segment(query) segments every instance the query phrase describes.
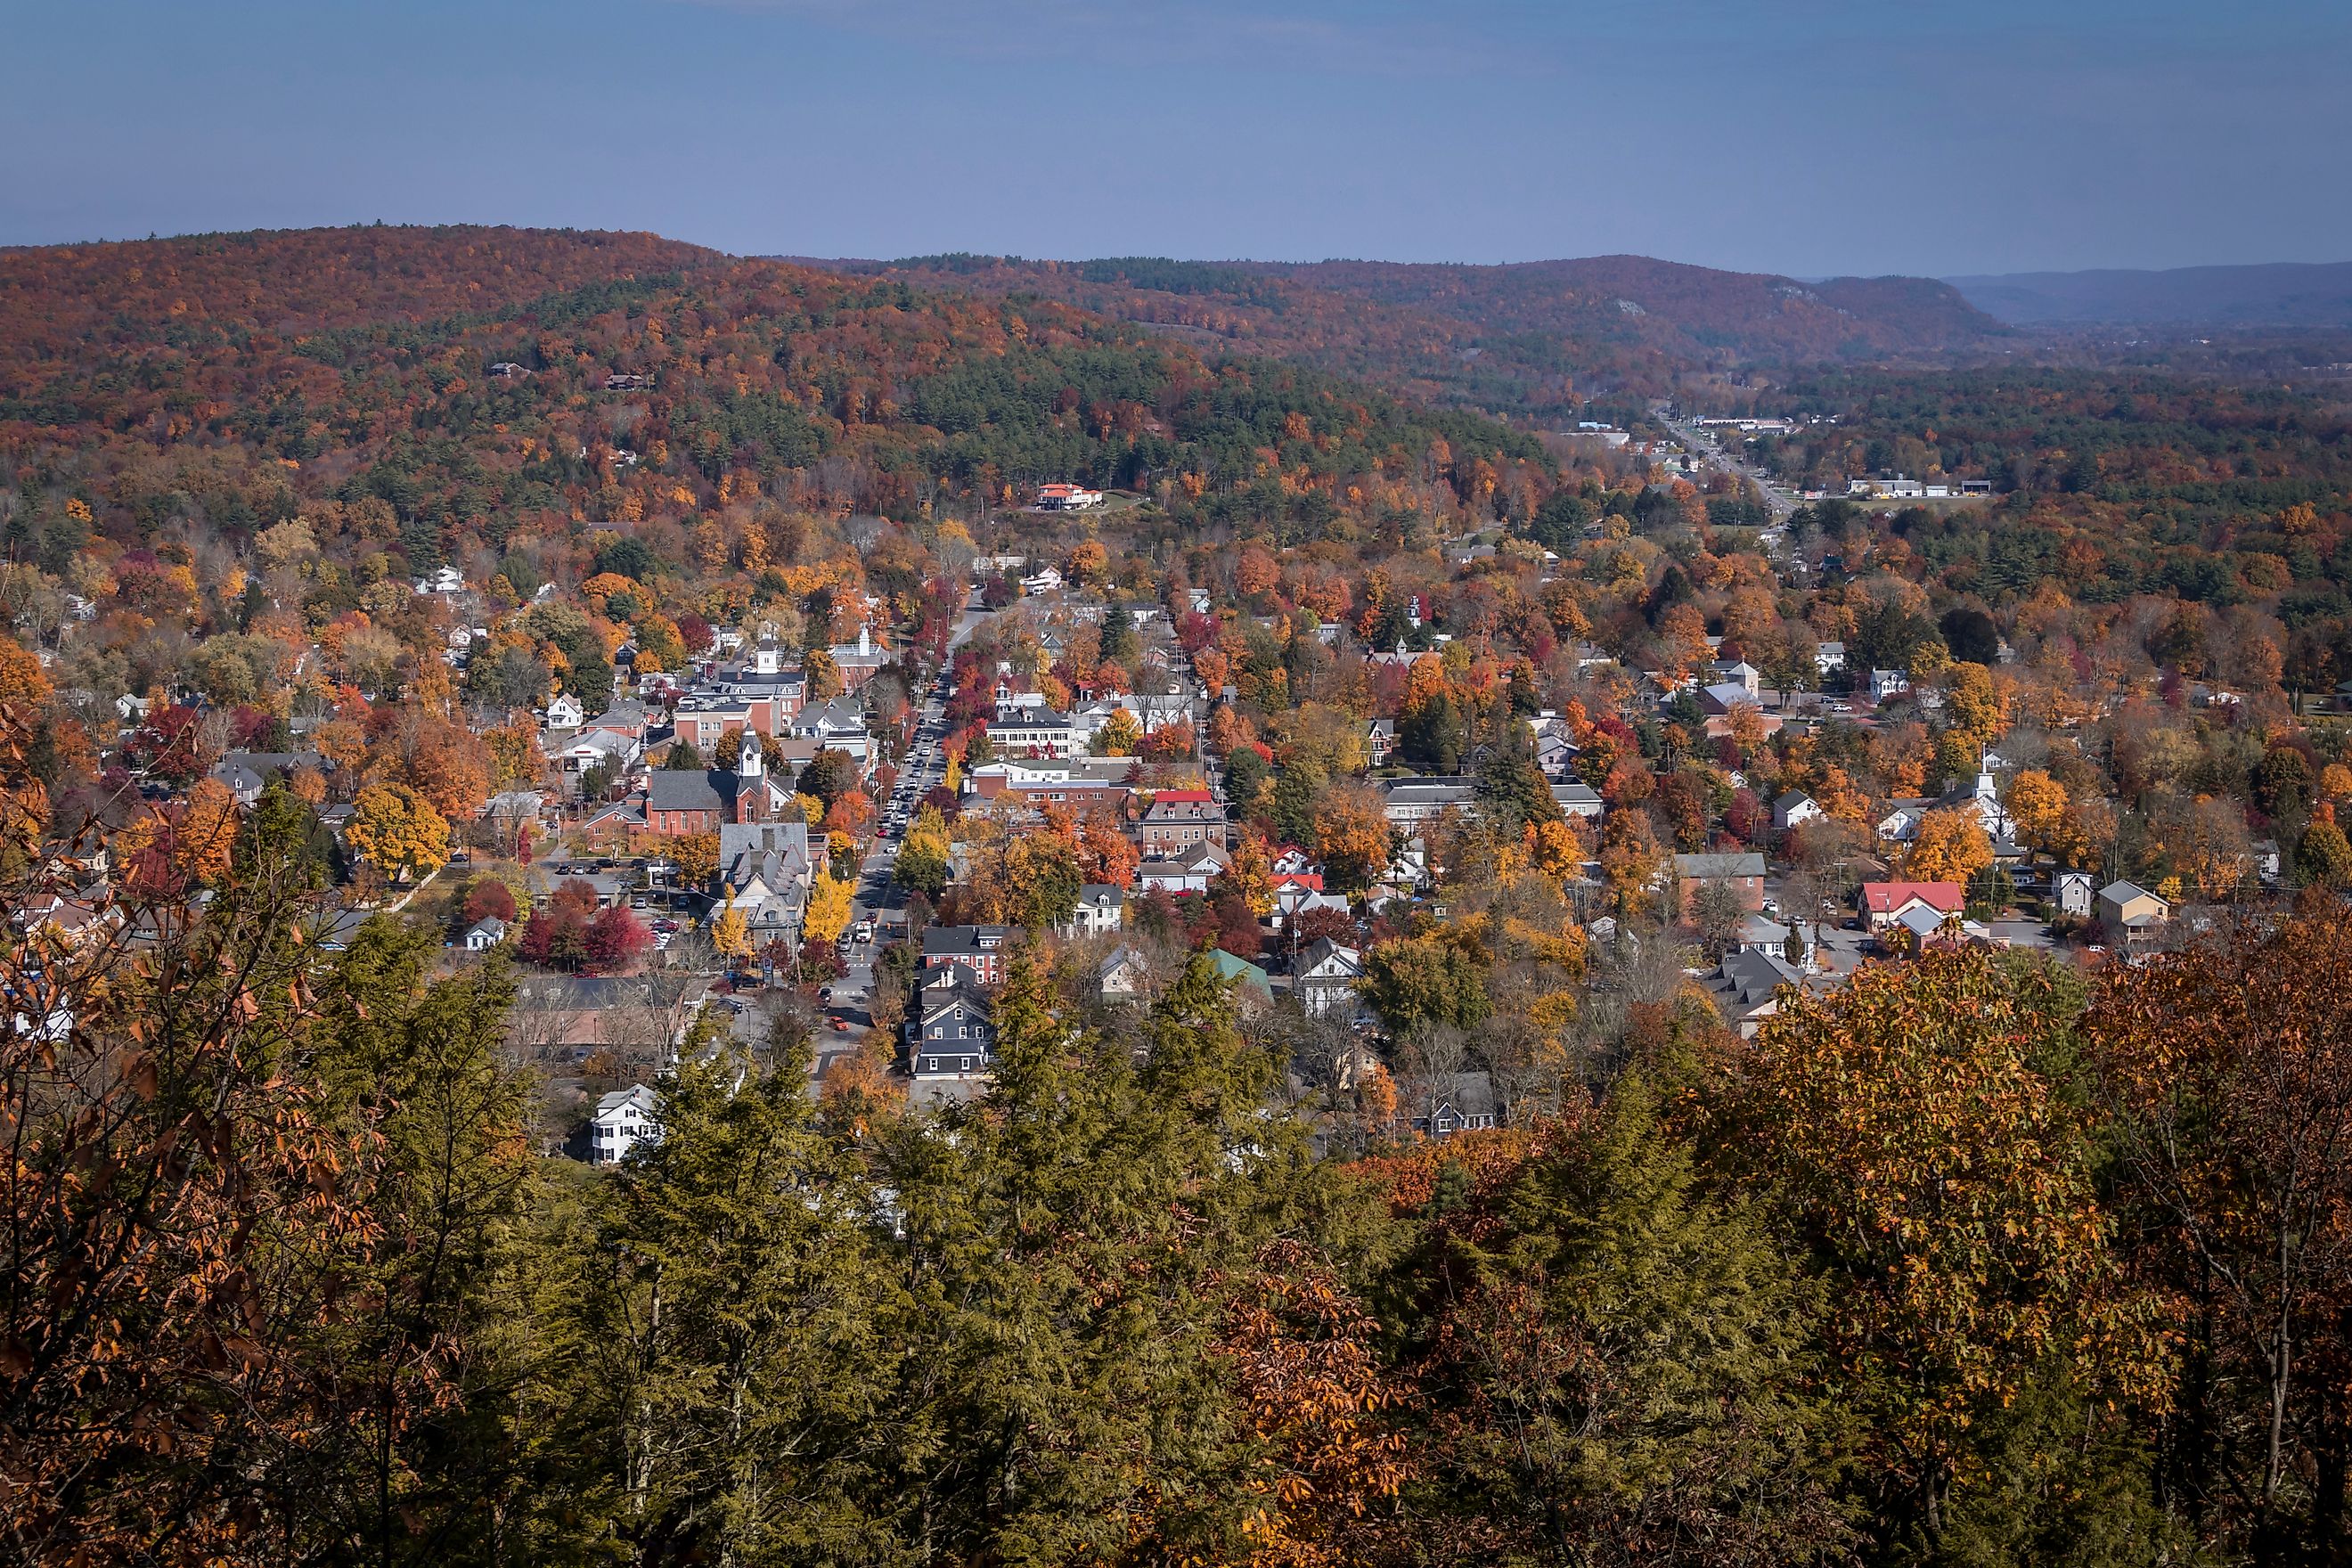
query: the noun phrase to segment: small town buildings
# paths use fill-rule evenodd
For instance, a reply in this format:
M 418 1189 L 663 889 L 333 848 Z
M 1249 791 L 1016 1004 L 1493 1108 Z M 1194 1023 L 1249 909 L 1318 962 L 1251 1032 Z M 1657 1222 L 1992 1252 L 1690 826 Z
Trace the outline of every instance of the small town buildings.
M 1002 983 L 1008 953 L 1021 934 L 1021 928 L 1003 925 L 966 925 L 929 928 L 923 932 L 921 967 L 927 974 L 953 968 L 965 971 L 976 984 L 989 987 Z
M 1376 719 L 1366 723 L 1364 741 L 1368 765 L 1374 769 L 1384 767 L 1395 748 L 1396 742 L 1394 720 Z
M 1218 947 L 1210 951 L 1209 957 L 1217 979 L 1234 986 L 1237 1001 L 1246 1007 L 1264 1007 L 1271 1005 L 1272 990 L 1270 978 L 1263 968 Z
M 982 764 L 965 773 L 964 794 L 985 803 L 1006 797 L 1034 809 L 1048 805 L 1120 809 L 1133 791 L 1123 780 L 1132 764 L 1131 760 L 1071 758 L 1050 765 L 1024 762 L 1003 762 Z
M 640 1083 L 603 1095 L 590 1119 L 589 1162 L 597 1164 L 614 1164 L 625 1158 L 636 1145 L 659 1142 L 658 1099 L 653 1090 Z
M 1472 811 L 1475 788 L 1469 778 L 1414 776 L 1381 781 L 1384 814 L 1392 826 L 1410 831 L 1449 809 L 1465 813 Z
M 1874 935 L 1884 933 L 1913 910 L 1925 910 L 1938 922 L 1959 916 L 1966 903 L 1963 887 L 1958 882 L 1878 881 L 1863 884 L 1858 900 L 1866 930 Z
M 1410 1130 L 1440 1142 L 1462 1132 L 1492 1130 L 1499 1124 L 1498 1102 L 1490 1074 L 1482 1071 L 1436 1075 L 1414 1096 L 1422 1110 L 1405 1120 Z
M 1223 804 L 1206 788 L 1164 790 L 1154 795 L 1137 826 L 1138 843 L 1146 858 L 1178 857 L 1207 844 L 1222 848 L 1226 843 L 1226 820 Z
M 995 1036 L 990 1000 L 967 970 L 952 965 L 923 986 L 915 1040 L 909 1053 L 911 1073 L 915 1078 L 961 1077 L 987 1071 L 991 1064 Z
M 1693 918 L 1699 889 L 1713 882 L 1727 886 L 1733 893 L 1743 914 L 1761 911 L 1764 895 L 1765 861 L 1760 852 L 1718 854 L 1676 854 L 1673 858 L 1674 873 L 1680 889 L 1679 905 L 1685 920 Z
M 488 951 L 505 941 L 508 933 L 508 922 L 499 917 L 491 916 L 479 921 L 463 933 L 459 942 L 466 952 L 478 952 Z
M 2159 936 L 2171 915 L 2169 901 L 2125 879 L 2109 883 L 2098 892 L 2097 918 L 2116 942 L 2128 949 L 2148 945 Z
M 1323 938 L 1300 950 L 1294 967 L 1293 990 L 1303 1010 L 1311 1016 L 1320 1016 L 1356 1006 L 1357 988 L 1364 974 L 1360 951 Z
M 1740 688 L 1747 700 L 1753 702 L 1759 699 L 1762 671 L 1744 659 L 1728 661 L 1717 661 L 1710 666 L 1710 687 L 1734 685 Z
M 1001 704 L 986 727 L 990 747 L 1002 757 L 1055 758 L 1073 756 L 1078 749 L 1077 730 L 1069 717 L 1041 705 Z
M 1764 1020 L 1779 1011 L 1780 987 L 1802 985 L 1803 974 L 1780 956 L 1765 948 L 1744 948 L 1727 953 L 1703 982 L 1726 1023 L 1737 1030 L 1742 1038 L 1754 1038 Z
M 709 768 L 703 771 L 656 770 L 647 775 L 645 803 L 646 827 L 669 837 L 717 832 L 722 825 L 781 821 L 793 807 L 788 784 L 766 770 L 765 751 L 758 731 L 746 729 L 734 769 Z
M 1141 954 L 1132 948 L 1120 946 L 1106 956 L 1097 973 L 1099 988 L 1104 998 L 1115 1000 L 1129 999 L 1147 994 L 1150 979 L 1149 967 Z
M 1870 675 L 1869 696 L 1874 704 L 1883 703 L 1898 695 L 1908 693 L 1911 689 L 1910 679 L 1905 670 L 1874 668 Z
M 1816 643 L 1814 659 L 1817 673 L 1823 677 L 1844 670 L 1846 655 L 1845 647 L 1842 640 L 1826 640 Z
M 832 647 L 828 651 L 848 691 L 856 692 L 892 660 L 893 655 L 875 640 L 869 624 L 861 623 L 857 637 L 854 642 Z
M 1824 819 L 1828 814 L 1811 796 L 1801 792 L 1790 791 L 1775 800 L 1772 809 L 1773 826 L 1776 830 L 1784 831 L 1802 826 L 1807 823 Z
M 577 730 L 583 723 L 585 716 L 583 705 L 575 694 L 567 692 L 559 695 L 549 702 L 545 710 L 545 726 L 551 731 Z
M 561 772 L 576 773 L 587 772 L 601 765 L 610 767 L 616 773 L 626 772 L 643 757 L 642 741 L 623 731 L 587 726 L 545 752 L 549 763 Z
M 414 591 L 420 595 L 448 595 L 463 592 L 466 586 L 463 574 L 457 567 L 443 565 L 427 573 L 417 580 Z
M 1564 816 L 1597 823 L 1605 813 L 1605 801 L 1593 787 L 1579 780 L 1570 780 L 1552 784 L 1552 793 Z
M 1174 895 L 1206 892 L 1212 881 L 1230 862 L 1230 856 L 1221 844 L 1203 844 L 1172 856 L 1145 858 L 1139 863 L 1136 886 L 1139 892 L 1162 891 Z
M 1061 928 L 1063 936 L 1073 939 L 1087 938 L 1113 933 L 1121 929 L 1123 920 L 1124 890 L 1107 884 L 1087 884 L 1083 887 L 1076 907 L 1069 920 Z
M 2095 903 L 2094 879 L 2089 872 L 2061 868 L 2052 878 L 2052 903 L 2061 915 L 2087 920 L 2093 914 Z

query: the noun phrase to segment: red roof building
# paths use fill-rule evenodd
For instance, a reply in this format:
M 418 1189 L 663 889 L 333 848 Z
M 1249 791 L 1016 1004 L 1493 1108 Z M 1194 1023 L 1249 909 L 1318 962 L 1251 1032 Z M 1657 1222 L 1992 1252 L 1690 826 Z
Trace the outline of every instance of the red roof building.
M 1946 916 L 1959 915 L 1965 904 L 1965 892 L 1959 883 L 1945 881 L 1934 882 L 1887 881 L 1866 883 L 1861 887 L 1862 909 L 1867 929 L 1874 933 L 1880 932 L 1914 907 L 1923 907 Z

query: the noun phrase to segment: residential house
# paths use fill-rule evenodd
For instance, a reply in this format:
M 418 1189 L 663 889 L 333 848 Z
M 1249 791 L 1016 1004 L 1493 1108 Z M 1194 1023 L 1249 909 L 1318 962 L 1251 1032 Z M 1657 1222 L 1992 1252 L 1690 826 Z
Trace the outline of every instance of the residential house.
M 1724 1020 L 1744 1038 L 1753 1038 L 1765 1020 L 1779 1010 L 1780 987 L 1801 985 L 1803 974 L 1783 958 L 1766 949 L 1745 948 L 1727 953 L 1703 981 Z
M 1064 937 L 1074 939 L 1095 937 L 1118 931 L 1122 927 L 1124 890 L 1108 884 L 1087 884 L 1083 887 L 1076 905 L 1070 918 L 1061 928 Z
M 1816 643 L 1814 660 L 1818 674 L 1824 677 L 1835 672 L 1843 671 L 1845 666 L 1845 647 L 1842 640 L 1826 640 Z
M 1230 855 L 1221 844 L 1202 844 L 1175 855 L 1145 858 L 1139 863 L 1136 886 L 1138 892 L 1164 891 L 1173 895 L 1206 892 L 1212 881 L 1230 862 Z
M 1218 979 L 1234 986 L 1236 999 L 1245 1007 L 1264 1007 L 1271 1005 L 1272 992 L 1270 978 L 1263 968 L 1220 948 L 1210 951 L 1209 958 Z
M 1021 586 L 1024 595 L 1034 597 L 1059 592 L 1066 585 L 1061 572 L 1048 564 L 1037 572 L 1021 578 Z
M 1763 855 L 1756 852 L 1719 854 L 1677 854 L 1673 858 L 1674 874 L 1680 889 L 1679 906 L 1685 920 L 1693 919 L 1697 893 L 1707 883 L 1720 883 L 1731 889 L 1743 913 L 1758 913 L 1762 908 L 1766 870 Z
M 616 775 L 626 773 L 643 757 L 642 741 L 624 731 L 587 727 L 546 750 L 547 760 L 561 772 L 581 773 L 604 764 Z
M 1874 935 L 1885 932 L 1912 910 L 1925 910 L 1938 921 L 1958 917 L 1965 907 L 1965 892 L 1960 883 L 1947 881 L 1925 882 L 1888 880 L 1864 883 L 1859 892 L 1859 906 L 1866 930 Z
M 589 1161 L 597 1164 L 616 1164 L 639 1144 L 658 1142 L 660 1136 L 658 1122 L 659 1100 L 653 1090 L 642 1084 L 634 1084 L 627 1089 L 602 1095 L 590 1120 Z
M 965 970 L 958 966 L 922 988 L 915 1039 L 909 1050 L 910 1073 L 914 1078 L 964 1077 L 987 1071 L 991 1066 L 995 1037 L 990 999 Z
M 273 778 L 289 777 L 305 766 L 323 773 L 332 771 L 331 765 L 318 752 L 260 752 L 235 751 L 227 752 L 210 769 L 210 776 L 226 785 L 244 808 L 252 808 Z
M 2094 879 L 2090 873 L 2074 869 L 2062 869 L 2054 873 L 2052 881 L 2052 901 L 2061 915 L 2087 920 L 2093 914 L 2095 902 Z
M 1470 815 L 1474 808 L 1475 785 L 1467 777 L 1438 777 L 1414 776 L 1381 781 L 1384 816 L 1395 826 L 1410 830 L 1450 809 Z
M 1144 994 L 1150 984 L 1149 967 L 1140 954 L 1133 949 L 1122 945 L 1107 956 L 1098 970 L 1099 989 L 1104 997 L 1116 1000 L 1131 998 Z
M 1869 689 L 1870 700 L 1874 704 L 1883 703 L 1896 696 L 1907 693 L 1911 690 L 1911 681 L 1905 670 L 1874 668 L 1871 671 Z
M 462 592 L 466 586 L 463 574 L 456 567 L 445 565 L 436 568 L 418 579 L 415 586 L 415 592 L 419 595 L 453 595 Z
M 1437 1075 L 1420 1087 L 1414 1097 L 1419 1113 L 1403 1118 L 1409 1130 L 1441 1142 L 1461 1132 L 1491 1130 L 1499 1125 L 1498 1103 L 1491 1076 L 1484 1071 Z
M 1564 816 L 1597 823 L 1606 811 L 1604 800 L 1593 787 L 1579 780 L 1570 780 L 1552 784 L 1552 793 Z
M 1039 486 L 1036 506 L 1040 510 L 1083 510 L 1101 505 L 1104 500 L 1103 492 L 1072 483 L 1052 482 Z
M 1208 789 L 1180 789 L 1160 791 L 1152 799 L 1138 825 L 1138 841 L 1146 858 L 1164 858 L 1182 855 L 1207 844 L 1222 848 L 1226 842 L 1226 820 L 1223 805 Z
M 574 730 L 581 726 L 585 717 L 583 703 L 575 694 L 566 692 L 557 696 L 548 703 L 545 712 L 546 728 L 555 731 Z
M 2148 945 L 2159 936 L 2170 915 L 2169 901 L 2128 881 L 2116 880 L 2099 890 L 2097 910 L 2099 921 L 2115 942 L 2127 949 Z
M 499 917 L 491 916 L 478 921 L 465 931 L 460 940 L 460 944 L 467 952 L 480 952 L 495 948 L 507 939 L 508 922 Z
M 1356 1006 L 1357 988 L 1365 974 L 1360 952 L 1323 937 L 1299 951 L 1294 968 L 1293 990 L 1304 1012 L 1318 1016 Z
M 1002 925 L 965 925 L 929 928 L 923 932 L 921 967 L 927 973 L 952 968 L 964 970 L 980 985 L 992 986 L 1003 982 L 1006 957 L 1022 934 L 1019 927 Z
M 1807 823 L 1825 819 L 1827 814 L 1810 795 L 1801 792 L 1790 791 L 1775 800 L 1772 810 L 1773 826 L 1776 830 L 1784 831 L 1802 826 Z
M 1395 721 L 1388 719 L 1375 719 L 1366 724 L 1364 742 L 1368 765 L 1374 769 L 1384 767 L 1396 747 Z

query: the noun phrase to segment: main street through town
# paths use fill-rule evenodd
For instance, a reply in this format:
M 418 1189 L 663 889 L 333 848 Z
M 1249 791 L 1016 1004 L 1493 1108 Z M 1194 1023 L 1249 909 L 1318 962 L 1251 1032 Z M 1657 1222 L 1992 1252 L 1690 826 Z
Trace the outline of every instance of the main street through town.
M 898 843 L 925 795 L 942 782 L 945 770 L 943 719 L 954 652 L 992 616 L 973 595 L 950 637 L 948 660 L 916 702 L 916 730 L 890 795 L 879 804 L 878 828 L 861 864 L 853 900 L 849 937 L 843 947 L 846 973 L 828 989 L 827 1013 L 856 1032 L 871 1022 L 867 1005 L 885 913 L 891 906 L 892 865 Z M 873 940 L 854 940 L 860 931 L 869 931 Z M 832 1033 L 845 1039 L 848 1032 L 835 1029 Z

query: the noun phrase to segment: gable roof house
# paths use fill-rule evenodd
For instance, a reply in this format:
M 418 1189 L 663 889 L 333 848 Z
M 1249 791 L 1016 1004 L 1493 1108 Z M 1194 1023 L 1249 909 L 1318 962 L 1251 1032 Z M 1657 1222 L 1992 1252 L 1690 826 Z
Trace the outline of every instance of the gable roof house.
M 1675 854 L 1673 858 L 1674 873 L 1681 890 L 1679 903 L 1685 920 L 1692 918 L 1699 889 L 1709 883 L 1727 885 L 1737 898 L 1743 913 L 1758 913 L 1762 909 L 1766 867 L 1761 853 L 1752 852 L 1717 854 Z
M 1097 973 L 1099 989 L 1103 996 L 1111 999 L 1131 998 L 1144 994 L 1150 983 L 1149 966 L 1140 953 L 1122 944 L 1105 958 Z
M 1122 927 L 1124 894 L 1122 889 L 1108 884 L 1087 884 L 1083 888 L 1070 919 L 1060 928 L 1064 936 L 1074 940 L 1115 932 Z
M 2099 920 L 2116 942 L 2128 950 L 2149 945 L 2159 937 L 2170 916 L 2170 904 L 2163 898 L 2127 881 L 2116 880 L 2099 890 L 2097 904 Z
M 909 1055 L 909 1074 L 917 1079 L 963 1078 L 989 1071 L 995 1035 L 989 998 L 965 971 L 957 968 L 924 986 Z
M 1773 826 L 1778 830 L 1786 830 L 1824 818 L 1827 814 L 1808 794 L 1791 790 L 1777 798 L 1772 806 Z
M 1357 986 L 1364 975 L 1360 951 L 1323 938 L 1309 944 L 1299 952 L 1294 970 L 1292 989 L 1302 1008 L 1310 1015 L 1319 1016 L 1357 1006 Z
M 1715 969 L 1703 982 L 1725 1020 L 1745 1038 L 1754 1038 L 1765 1019 L 1779 1011 L 1778 989 L 1782 985 L 1801 985 L 1802 974 L 1782 958 L 1762 949 L 1742 949 L 1726 954 Z
M 1958 882 L 1889 881 L 1865 882 L 1860 889 L 1859 903 L 1866 930 L 1874 934 L 1885 932 L 1914 910 L 1924 910 L 1938 922 L 1959 915 L 1966 904 L 1964 888 Z
M 590 1119 L 589 1162 L 597 1164 L 615 1164 L 639 1144 L 659 1142 L 658 1097 L 644 1084 L 635 1084 L 601 1097 Z
M 2093 876 L 2089 872 L 2071 869 L 2060 869 L 2052 878 L 2052 898 L 2061 914 L 2086 920 L 2093 912 L 2095 901 Z

